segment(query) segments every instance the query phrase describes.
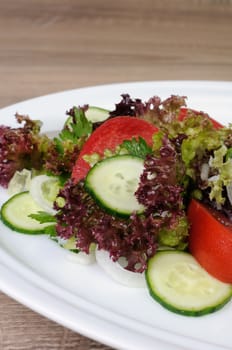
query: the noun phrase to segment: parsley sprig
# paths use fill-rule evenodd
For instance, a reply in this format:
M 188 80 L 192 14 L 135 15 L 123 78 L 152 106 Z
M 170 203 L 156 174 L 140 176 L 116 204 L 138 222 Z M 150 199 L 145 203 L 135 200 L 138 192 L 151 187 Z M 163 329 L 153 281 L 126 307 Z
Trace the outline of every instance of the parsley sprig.
M 121 146 L 122 148 L 123 149 L 124 149 L 131 155 L 143 158 L 145 158 L 147 155 L 152 153 L 152 149 L 146 142 L 142 137 L 137 138 L 139 139 L 133 138 L 130 140 L 124 140 Z
M 69 116 L 62 131 L 60 132 L 58 137 L 54 138 L 54 142 L 56 146 L 57 151 L 61 154 L 64 154 L 65 150 L 65 145 L 68 143 L 74 144 L 78 142 L 78 140 L 91 134 L 92 130 L 92 124 L 86 117 L 83 108 L 81 108 L 73 107 L 72 112 L 73 114 Z
M 42 224 L 46 223 L 49 225 L 44 228 L 44 234 L 46 234 L 52 237 L 57 235 L 55 227 L 55 225 L 57 221 L 55 217 L 53 215 L 43 211 L 39 211 L 36 213 L 30 214 L 29 217 L 37 221 Z

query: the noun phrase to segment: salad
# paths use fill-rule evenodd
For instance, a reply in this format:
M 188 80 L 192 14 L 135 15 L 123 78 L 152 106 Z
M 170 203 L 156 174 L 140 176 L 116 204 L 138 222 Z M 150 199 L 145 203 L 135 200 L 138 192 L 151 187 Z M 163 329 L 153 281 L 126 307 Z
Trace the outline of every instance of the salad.
M 27 234 L 46 234 L 64 249 L 76 254 L 80 263 L 89 264 L 95 261 L 118 282 L 134 287 L 148 288 L 151 296 L 169 310 L 188 316 L 199 316 L 218 310 L 230 300 L 232 295 L 232 260 L 230 256 L 232 245 L 232 129 L 221 125 L 204 113 L 186 107 L 186 97 L 173 95 L 163 101 L 157 95 L 146 101 L 132 98 L 125 93 L 113 111 L 91 106 L 73 107 L 68 111 L 62 130 L 54 137 L 41 133 L 41 122 L 16 113 L 19 128 L 0 126 L 0 185 L 8 190 L 9 198 L 1 207 L 1 221 L 15 231 Z

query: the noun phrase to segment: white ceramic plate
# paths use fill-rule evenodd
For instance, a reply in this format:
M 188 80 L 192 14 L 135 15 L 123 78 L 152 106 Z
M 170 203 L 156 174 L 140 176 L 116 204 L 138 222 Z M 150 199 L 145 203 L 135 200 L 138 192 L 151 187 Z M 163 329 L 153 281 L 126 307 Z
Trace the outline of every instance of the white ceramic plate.
M 146 290 L 128 288 L 115 283 L 96 265 L 88 266 L 81 266 L 66 259 L 66 252 L 44 236 L 38 237 L 19 234 L 11 231 L 0 223 L 0 289 L 21 303 L 57 322 L 75 331 L 118 349 L 134 350 L 157 349 L 161 350 L 202 349 L 207 350 L 232 349 L 232 334 L 231 329 L 232 303 L 227 304 L 224 308 L 216 313 L 198 318 L 185 317 L 169 312 L 153 301 Z M 129 93 L 133 97 L 139 97 L 145 99 L 157 94 L 163 98 L 169 97 L 172 93 L 188 96 L 188 106 L 208 112 L 211 116 L 225 124 L 231 122 L 232 100 L 232 83 L 228 82 L 175 81 L 165 82 L 148 82 L 119 84 L 86 88 L 58 93 L 30 100 L 0 110 L 0 124 L 15 125 L 14 116 L 15 112 L 29 115 L 34 119 L 41 119 L 44 123 L 43 131 L 47 131 L 59 128 L 63 125 L 66 111 L 74 105 L 82 105 L 87 103 L 113 109 L 115 103 L 119 102 L 121 93 Z M 0 204 L 6 200 L 7 196 L 6 191 L 0 189 Z

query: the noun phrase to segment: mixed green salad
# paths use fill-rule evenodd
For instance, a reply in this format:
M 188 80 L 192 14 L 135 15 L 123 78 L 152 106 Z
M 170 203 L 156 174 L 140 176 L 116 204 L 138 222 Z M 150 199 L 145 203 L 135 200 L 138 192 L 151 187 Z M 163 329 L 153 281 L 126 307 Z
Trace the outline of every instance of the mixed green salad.
M 52 138 L 41 132 L 41 122 L 16 113 L 18 128 L 0 125 L 0 185 L 8 190 L 9 198 L 1 207 L 1 221 L 15 231 L 27 234 L 46 234 L 63 248 L 77 255 L 80 263 L 87 264 L 97 260 L 98 264 L 118 282 L 133 287 L 148 287 L 151 296 L 164 306 L 172 311 L 185 315 L 198 316 L 212 312 L 220 308 L 229 301 L 232 295 L 232 267 L 227 281 L 209 274 L 191 251 L 190 240 L 192 223 L 189 214 L 192 201 L 201 203 L 221 226 L 231 233 L 232 225 L 232 127 L 224 127 L 204 113 L 186 107 L 186 97 L 173 95 L 163 101 L 157 95 L 146 101 L 132 98 L 125 93 L 112 111 L 92 106 L 73 107 L 68 111 L 63 128 Z M 202 228 L 198 228 L 200 240 Z

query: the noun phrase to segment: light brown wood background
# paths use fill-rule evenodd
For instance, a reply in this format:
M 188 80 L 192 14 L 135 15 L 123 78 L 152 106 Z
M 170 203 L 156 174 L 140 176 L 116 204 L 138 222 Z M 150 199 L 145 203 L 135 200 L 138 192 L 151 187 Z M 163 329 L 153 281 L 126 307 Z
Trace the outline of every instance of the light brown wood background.
M 36 96 L 73 88 L 107 83 L 152 80 L 232 80 L 232 0 L 226 0 L 63 0 L 0 0 L 0 107 Z M 110 348 L 73 332 L 31 311 L 0 292 L 0 350 L 56 350 L 97 349 L 106 350 Z

